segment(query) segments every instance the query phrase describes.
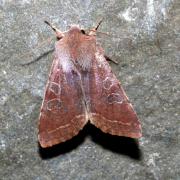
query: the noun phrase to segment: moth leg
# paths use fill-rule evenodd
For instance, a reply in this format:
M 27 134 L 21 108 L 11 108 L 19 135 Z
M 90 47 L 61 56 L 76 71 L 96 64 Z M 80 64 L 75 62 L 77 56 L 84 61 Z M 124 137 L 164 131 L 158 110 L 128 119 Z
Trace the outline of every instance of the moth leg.
M 49 22 L 47 21 L 43 21 L 48 25 L 49 25 L 56 34 L 56 36 L 58 40 L 62 38 L 64 36 L 63 32 L 62 32 Z
M 105 54 L 104 56 L 107 61 L 112 61 L 113 63 L 118 64 L 118 62 L 114 60 L 113 60 L 107 56 Z
M 44 57 L 48 55 L 50 53 L 54 51 L 54 47 L 53 49 L 51 49 L 45 52 L 33 60 L 29 62 L 21 64 L 19 65 L 23 66 L 30 65 L 40 60 Z

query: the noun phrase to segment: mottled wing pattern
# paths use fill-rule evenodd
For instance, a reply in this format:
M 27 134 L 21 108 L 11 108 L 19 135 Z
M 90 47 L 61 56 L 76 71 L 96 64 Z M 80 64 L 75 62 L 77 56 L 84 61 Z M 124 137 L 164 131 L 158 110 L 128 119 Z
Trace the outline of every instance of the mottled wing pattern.
M 53 62 L 46 88 L 43 103 L 41 109 L 39 124 L 39 133 L 38 135 L 39 141 L 42 147 L 49 147 L 67 140 L 78 134 L 78 133 L 83 127 L 86 123 L 87 119 L 85 115 L 85 109 L 83 101 L 82 91 L 80 87 L 80 80 L 78 75 L 73 71 L 68 53 L 66 51 L 66 47 L 62 46 L 59 42 L 56 45 L 55 58 Z
M 128 137 L 137 138 L 141 137 L 141 126 L 136 114 L 123 89 L 119 81 L 112 72 L 110 67 L 103 54 L 100 50 L 97 50 L 95 60 L 94 58 L 93 67 L 91 71 L 91 77 L 89 78 L 90 82 L 89 81 L 90 87 L 90 96 L 91 101 L 89 106 L 90 118 L 91 123 L 105 132 L 113 135 L 124 136 Z

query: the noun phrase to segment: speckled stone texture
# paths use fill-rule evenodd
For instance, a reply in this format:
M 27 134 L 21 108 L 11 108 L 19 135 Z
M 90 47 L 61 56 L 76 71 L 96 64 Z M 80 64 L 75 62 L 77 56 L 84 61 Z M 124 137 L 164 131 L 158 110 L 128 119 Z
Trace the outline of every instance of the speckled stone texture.
M 67 1 L 49 0 L 0 0 L 0 100 L 0 179 L 7 180 L 81 180 L 180 180 L 180 50 L 180 41 L 179 37 L 180 27 L 180 0 L 107 0 L 103 1 L 81 0 Z M 40 149 L 37 140 L 37 130 L 38 118 L 46 82 L 53 57 L 52 51 L 55 40 L 53 32 L 43 21 L 48 20 L 58 26 L 63 31 L 67 29 L 69 24 L 78 24 L 87 29 L 93 27 L 104 16 L 104 21 L 98 31 L 109 32 L 110 36 L 99 33 L 98 38 L 109 57 L 119 62 L 118 66 L 111 63 L 112 68 L 126 91 L 142 123 L 143 137 L 137 141 L 127 138 L 111 136 L 103 133 L 89 123 L 80 134 L 68 142 L 46 150 Z M 30 62 L 38 58 L 36 62 L 22 66 L 22 64 Z

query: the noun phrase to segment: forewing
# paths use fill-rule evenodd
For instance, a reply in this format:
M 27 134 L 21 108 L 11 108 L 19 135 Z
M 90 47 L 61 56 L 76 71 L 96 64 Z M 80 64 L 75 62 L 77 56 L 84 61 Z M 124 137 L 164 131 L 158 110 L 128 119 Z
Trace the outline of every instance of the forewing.
M 105 132 L 113 135 L 124 136 L 128 137 L 137 138 L 141 137 L 141 126 L 136 114 L 123 89 L 120 83 L 113 73 L 112 73 L 111 69 L 109 65 L 105 59 L 103 53 L 98 51 L 94 60 L 90 80 L 90 90 L 91 90 L 90 94 L 91 98 L 90 105 L 90 119 L 91 123 Z
M 49 147 L 67 140 L 78 134 L 78 133 L 83 127 L 87 121 L 85 114 L 85 108 L 83 103 L 82 92 L 80 85 L 80 80 L 78 74 L 73 71 L 73 66 L 70 62 L 70 59 L 67 52 L 65 47 L 61 47 L 59 43 L 56 47 L 55 58 L 50 72 L 49 79 L 46 86 L 45 94 L 41 110 L 39 122 L 39 133 L 38 135 L 39 141 L 42 147 Z

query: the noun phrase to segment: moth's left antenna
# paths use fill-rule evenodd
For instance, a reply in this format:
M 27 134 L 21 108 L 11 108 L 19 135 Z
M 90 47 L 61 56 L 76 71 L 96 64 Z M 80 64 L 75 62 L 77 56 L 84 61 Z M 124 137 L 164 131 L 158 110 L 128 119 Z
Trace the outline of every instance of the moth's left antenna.
M 45 20 L 44 22 L 48 25 L 54 30 L 52 31 L 56 31 L 55 32 L 59 30 L 49 22 Z
M 62 32 L 49 22 L 45 20 L 44 22 L 51 27 L 56 34 L 57 39 L 61 39 L 64 35 L 63 32 Z

